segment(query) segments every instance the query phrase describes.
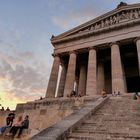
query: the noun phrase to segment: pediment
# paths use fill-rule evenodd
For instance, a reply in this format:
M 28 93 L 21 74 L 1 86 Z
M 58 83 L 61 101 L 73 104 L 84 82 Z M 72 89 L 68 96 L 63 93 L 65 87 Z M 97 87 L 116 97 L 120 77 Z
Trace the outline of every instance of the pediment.
M 81 25 L 70 30 L 51 39 L 52 43 L 55 43 L 67 40 L 74 38 L 78 38 L 78 37 L 92 34 L 105 31 L 106 30 L 114 29 L 118 27 L 127 25 L 129 24 L 140 23 L 140 4 L 126 5 L 128 4 L 121 5 L 120 3 L 116 9 L 109 12 L 94 19 Z

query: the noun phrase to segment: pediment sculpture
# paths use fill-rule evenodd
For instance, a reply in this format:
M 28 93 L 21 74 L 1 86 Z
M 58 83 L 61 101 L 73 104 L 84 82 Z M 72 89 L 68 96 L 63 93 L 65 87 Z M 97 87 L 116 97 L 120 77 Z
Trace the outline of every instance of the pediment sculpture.
M 118 13 L 104 19 L 93 24 L 88 27 L 85 27 L 87 28 L 80 31 L 78 32 L 81 33 L 85 32 L 99 29 L 103 28 L 117 24 L 124 22 L 126 22 L 140 18 L 140 9 L 133 9 L 129 10 L 124 10 Z

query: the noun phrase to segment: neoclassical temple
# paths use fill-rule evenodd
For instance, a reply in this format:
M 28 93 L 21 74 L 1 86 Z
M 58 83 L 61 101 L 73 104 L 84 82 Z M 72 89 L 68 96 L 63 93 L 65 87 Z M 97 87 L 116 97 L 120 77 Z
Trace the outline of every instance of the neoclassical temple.
M 65 97 L 70 94 L 72 90 L 75 90 L 78 95 L 82 93 L 89 96 L 93 96 L 100 93 L 101 90 L 104 89 L 109 93 L 115 91 L 119 91 L 122 93 L 129 93 L 137 91 L 140 92 L 140 4 L 133 4 L 129 5 L 125 3 L 121 2 L 117 7 L 117 8 L 90 21 L 61 34 L 57 36 L 52 36 L 51 41 L 54 47 L 54 53 L 53 55 L 54 59 L 46 93 L 46 98 L 61 97 Z M 58 86 L 57 94 L 55 96 L 57 84 Z M 57 78 L 60 73 L 60 79 Z M 61 65 L 61 73 L 59 70 Z

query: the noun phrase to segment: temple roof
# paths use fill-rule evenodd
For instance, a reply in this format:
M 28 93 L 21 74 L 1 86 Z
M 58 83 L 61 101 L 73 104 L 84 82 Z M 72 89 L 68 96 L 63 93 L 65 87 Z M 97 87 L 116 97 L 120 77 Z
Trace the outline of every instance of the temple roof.
M 115 9 L 100 16 L 83 24 L 76 27 L 61 34 L 57 36 L 52 35 L 51 41 L 53 44 L 58 43 L 75 38 L 77 38 L 81 36 L 84 36 L 98 33 L 109 29 L 109 30 L 117 27 L 117 26 L 119 27 L 127 24 L 133 22 L 133 24 L 139 22 L 140 18 L 140 3 L 128 5 L 127 3 L 121 2 Z

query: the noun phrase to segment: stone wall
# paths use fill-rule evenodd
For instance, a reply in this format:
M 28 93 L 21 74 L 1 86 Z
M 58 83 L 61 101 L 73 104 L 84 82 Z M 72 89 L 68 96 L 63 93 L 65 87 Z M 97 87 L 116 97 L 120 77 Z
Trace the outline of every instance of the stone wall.
M 33 133 L 37 133 L 43 129 L 48 127 L 56 123 L 61 120 L 65 117 L 75 112 L 79 109 L 84 106 L 84 102 L 85 103 L 90 100 L 90 101 L 94 101 L 96 99 L 94 98 L 90 99 L 86 98 L 87 99 L 80 97 L 82 98 L 63 98 L 45 99 L 32 102 L 28 102 L 25 104 L 18 104 L 16 110 L 16 119 L 17 117 L 17 116 L 21 115 L 24 117 L 25 115 L 29 115 L 30 117 L 30 127 L 32 131 L 33 129 Z M 0 113 L 0 126 L 4 124 L 5 124 L 5 119 L 8 113 L 9 112 L 4 112 L 6 113 Z

